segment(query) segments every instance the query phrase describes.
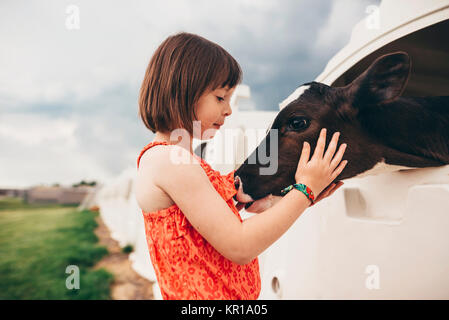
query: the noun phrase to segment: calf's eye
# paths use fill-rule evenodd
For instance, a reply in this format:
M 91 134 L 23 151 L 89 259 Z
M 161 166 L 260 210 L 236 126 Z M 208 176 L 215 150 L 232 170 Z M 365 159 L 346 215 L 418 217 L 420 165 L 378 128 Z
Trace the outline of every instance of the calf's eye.
M 303 117 L 297 117 L 295 118 L 294 118 L 289 122 L 288 127 L 291 130 L 299 131 L 300 130 L 304 130 L 310 125 L 309 120 Z

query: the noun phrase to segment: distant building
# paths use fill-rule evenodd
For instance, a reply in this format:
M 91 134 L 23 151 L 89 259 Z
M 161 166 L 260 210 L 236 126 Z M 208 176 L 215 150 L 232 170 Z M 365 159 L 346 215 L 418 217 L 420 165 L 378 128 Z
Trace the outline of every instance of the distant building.
M 26 190 L 22 189 L 8 189 L 4 188 L 6 189 L 0 189 L 0 197 L 24 197 Z
M 71 187 L 45 186 L 36 186 L 28 189 L 24 198 L 27 203 L 44 203 L 67 204 L 80 204 L 84 199 L 94 188 L 89 186 Z

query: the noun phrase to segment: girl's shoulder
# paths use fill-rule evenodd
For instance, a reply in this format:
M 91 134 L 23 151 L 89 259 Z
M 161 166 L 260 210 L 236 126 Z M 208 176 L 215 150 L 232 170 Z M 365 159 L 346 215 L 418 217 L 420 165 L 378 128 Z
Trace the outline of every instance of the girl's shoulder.
M 156 185 L 157 180 L 161 178 L 161 176 L 168 174 L 164 169 L 164 161 L 167 161 L 171 146 L 155 145 L 148 149 L 141 155 L 137 172 L 135 190 L 136 199 L 141 209 L 145 212 L 155 212 L 169 207 L 175 204 L 174 202 L 166 192 Z
M 177 184 L 184 185 L 187 183 L 194 183 L 197 185 L 204 181 L 204 175 L 208 176 L 207 171 L 203 166 L 202 161 L 198 156 L 194 155 L 187 150 L 179 146 L 173 145 L 150 145 L 148 149 L 146 147 L 140 157 L 139 167 L 136 182 L 136 197 L 139 205 L 144 212 L 153 212 L 170 207 L 176 203 L 165 190 L 174 191 Z M 181 190 L 180 198 L 187 194 L 185 190 Z

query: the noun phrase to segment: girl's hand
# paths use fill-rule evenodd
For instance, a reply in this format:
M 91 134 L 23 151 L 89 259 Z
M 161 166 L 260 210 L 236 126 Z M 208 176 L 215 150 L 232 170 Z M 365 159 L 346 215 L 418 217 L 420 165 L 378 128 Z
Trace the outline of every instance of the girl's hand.
M 311 189 L 315 195 L 320 195 L 323 190 L 339 175 L 347 164 L 347 160 L 341 161 L 347 144 L 342 144 L 334 158 L 339 136 L 339 132 L 335 132 L 324 155 L 326 139 L 326 130 L 324 127 L 320 133 L 313 155 L 309 162 L 310 146 L 308 142 L 304 142 L 300 158 L 295 176 L 296 183 L 303 183 Z M 330 195 L 330 193 L 326 194 L 322 198 Z

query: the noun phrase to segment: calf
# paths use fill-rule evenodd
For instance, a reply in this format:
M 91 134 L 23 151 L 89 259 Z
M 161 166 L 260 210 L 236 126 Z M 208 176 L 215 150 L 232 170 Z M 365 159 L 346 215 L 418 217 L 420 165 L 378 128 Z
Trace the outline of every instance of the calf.
M 285 107 L 278 114 L 272 124 L 270 131 L 256 149 L 235 172 L 237 193 L 235 200 L 246 203 L 246 209 L 256 200 L 267 208 L 273 204 L 274 196 L 280 196 L 281 189 L 295 182 L 294 177 L 304 141 L 309 142 L 313 154 L 321 128 L 327 128 L 327 146 L 334 132 L 340 131 L 339 143 L 348 143 L 343 159 L 347 159 L 348 163 L 343 171 L 335 180 L 341 180 L 405 168 L 416 168 L 441 166 L 449 163 L 449 96 L 435 97 L 400 97 L 407 83 L 410 74 L 411 64 L 408 54 L 402 51 L 382 56 L 373 62 L 367 70 L 346 87 L 331 87 L 321 83 L 313 82 L 306 83 L 294 92 L 284 103 Z M 277 153 L 268 155 L 271 163 L 267 164 L 260 160 L 259 150 L 269 150 L 272 143 L 277 144 Z M 277 171 L 273 174 L 261 174 L 263 168 L 273 164 L 277 160 Z M 278 135 L 271 135 L 274 129 Z

